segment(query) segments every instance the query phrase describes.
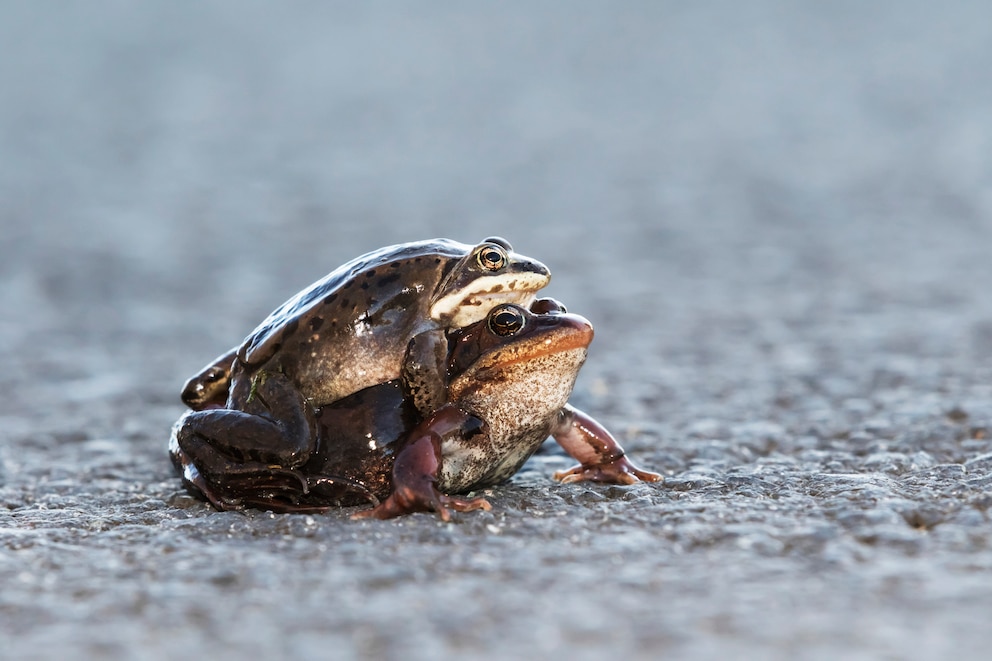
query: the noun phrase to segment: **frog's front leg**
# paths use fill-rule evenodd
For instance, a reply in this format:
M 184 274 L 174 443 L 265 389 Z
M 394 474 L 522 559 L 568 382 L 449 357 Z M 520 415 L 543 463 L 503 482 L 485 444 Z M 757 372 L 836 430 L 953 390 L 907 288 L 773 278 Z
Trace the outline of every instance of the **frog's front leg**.
M 232 366 L 237 355 L 238 348 L 233 348 L 210 363 L 187 381 L 182 390 L 181 399 L 188 407 L 196 411 L 224 407 L 228 399 Z
M 610 433 L 589 415 L 567 404 L 559 414 L 559 418 L 552 432 L 553 437 L 573 458 L 579 461 L 579 465 L 565 471 L 558 471 L 553 475 L 553 479 L 566 483 L 585 481 L 592 481 L 623 484 L 632 484 L 639 481 L 656 482 L 662 480 L 662 476 L 656 473 L 638 469 L 626 458 L 624 450 Z
M 421 511 L 436 511 L 446 523 L 451 517 L 450 510 L 463 512 L 481 509 L 490 511 L 491 505 L 484 498 L 458 498 L 441 493 L 437 488 L 437 481 L 442 462 L 441 446 L 444 440 L 457 436 L 470 436 L 480 432 L 485 427 L 483 422 L 452 405 L 445 405 L 416 427 L 395 459 L 392 475 L 392 491 L 388 498 L 373 509 L 355 513 L 352 518 L 373 518 L 386 519 Z
M 445 403 L 447 395 L 446 377 L 448 353 L 448 341 L 443 330 L 424 331 L 411 339 L 408 345 L 402 366 L 401 381 L 406 395 L 420 414 L 426 418 Z

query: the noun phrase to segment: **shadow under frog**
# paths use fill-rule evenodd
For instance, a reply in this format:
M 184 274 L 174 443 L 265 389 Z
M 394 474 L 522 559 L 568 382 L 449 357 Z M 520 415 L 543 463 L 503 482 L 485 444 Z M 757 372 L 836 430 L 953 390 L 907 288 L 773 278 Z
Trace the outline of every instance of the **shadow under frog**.
M 485 499 L 454 496 L 508 480 L 550 435 L 580 464 L 553 477 L 564 482 L 588 480 L 626 484 L 661 480 L 660 476 L 634 467 L 609 432 L 586 414 L 566 404 L 594 333 L 591 324 L 580 316 L 566 313 L 554 300 L 543 299 L 534 303 L 532 311 L 513 304 L 498 305 L 481 321 L 447 333 L 445 396 L 425 415 L 397 379 L 373 386 L 317 410 L 287 395 L 282 374 L 260 376 L 246 399 L 246 414 L 312 439 L 306 447 L 286 448 L 271 442 L 261 427 L 201 423 L 196 412 L 188 413 L 175 425 L 169 451 L 189 490 L 224 510 L 251 507 L 287 512 L 316 512 L 336 506 L 370 503 L 376 507 L 356 513 L 356 517 L 388 518 L 416 511 L 436 511 L 447 521 L 451 512 L 491 508 Z

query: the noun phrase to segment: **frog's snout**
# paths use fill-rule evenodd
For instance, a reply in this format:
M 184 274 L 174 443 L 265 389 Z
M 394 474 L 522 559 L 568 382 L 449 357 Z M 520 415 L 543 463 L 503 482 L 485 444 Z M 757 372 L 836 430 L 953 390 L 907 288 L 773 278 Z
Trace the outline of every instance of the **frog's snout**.
M 563 347 L 589 347 L 594 337 L 594 329 L 591 323 L 582 315 L 568 313 L 562 313 L 552 315 L 562 339 L 559 341 Z
M 543 278 L 550 279 L 551 275 L 550 269 L 547 266 L 540 262 L 535 260 L 530 260 L 527 270 Z

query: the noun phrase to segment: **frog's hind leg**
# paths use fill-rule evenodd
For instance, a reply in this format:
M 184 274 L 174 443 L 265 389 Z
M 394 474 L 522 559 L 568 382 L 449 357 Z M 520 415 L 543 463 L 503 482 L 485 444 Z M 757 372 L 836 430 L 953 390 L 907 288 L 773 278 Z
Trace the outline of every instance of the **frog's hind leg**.
M 185 444 L 185 449 L 179 446 L 175 432 L 170 441 L 170 456 L 175 467 L 182 477 L 184 487 L 192 494 L 209 502 L 219 510 L 242 510 L 246 505 L 242 498 L 246 474 L 251 469 L 246 464 L 234 462 L 221 455 L 201 438 L 189 438 Z M 254 464 L 256 473 L 265 465 Z
M 285 513 L 322 513 L 332 508 L 368 504 L 379 505 L 379 499 L 363 485 L 343 477 L 326 475 L 304 477 L 306 492 L 300 493 L 290 489 L 279 489 L 280 483 L 278 476 L 273 475 L 277 485 L 263 485 L 253 493 L 240 498 L 243 505 Z
M 306 462 L 315 448 L 317 427 L 313 408 L 302 396 L 286 376 L 278 373 L 258 373 L 252 380 L 243 410 L 217 409 L 190 412 L 181 418 L 173 433 L 176 445 L 191 454 L 200 439 L 233 462 L 256 462 L 286 468 L 298 468 Z
M 326 475 L 309 476 L 302 470 L 285 468 L 253 461 L 237 462 L 223 455 L 201 438 L 193 437 L 186 442 L 189 453 L 176 443 L 170 443 L 170 454 L 183 479 L 184 487 L 193 494 L 207 500 L 219 510 L 239 510 L 248 507 L 285 513 L 321 513 L 333 507 L 369 503 L 378 504 L 378 499 L 363 485 L 343 477 Z
M 184 487 L 193 494 L 206 499 L 219 510 L 238 510 L 251 507 L 284 511 L 280 504 L 294 504 L 308 492 L 308 481 L 299 471 L 272 466 L 253 461 L 235 462 L 220 453 L 201 438 L 193 438 L 186 443 L 189 453 L 176 445 L 170 448 L 170 453 L 182 476 Z

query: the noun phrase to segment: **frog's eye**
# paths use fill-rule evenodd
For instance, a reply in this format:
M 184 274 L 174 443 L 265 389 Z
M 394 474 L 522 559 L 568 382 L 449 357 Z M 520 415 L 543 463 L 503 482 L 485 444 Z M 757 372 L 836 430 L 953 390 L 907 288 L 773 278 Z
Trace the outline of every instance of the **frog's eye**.
M 525 318 L 518 308 L 507 306 L 502 306 L 493 310 L 488 319 L 488 325 L 490 330 L 495 334 L 501 336 L 507 336 L 512 335 L 520 331 L 525 326 Z
M 486 245 L 479 250 L 477 254 L 477 260 L 480 266 L 489 271 L 497 271 L 501 269 L 506 265 L 507 258 L 505 251 L 499 246 L 495 245 Z

